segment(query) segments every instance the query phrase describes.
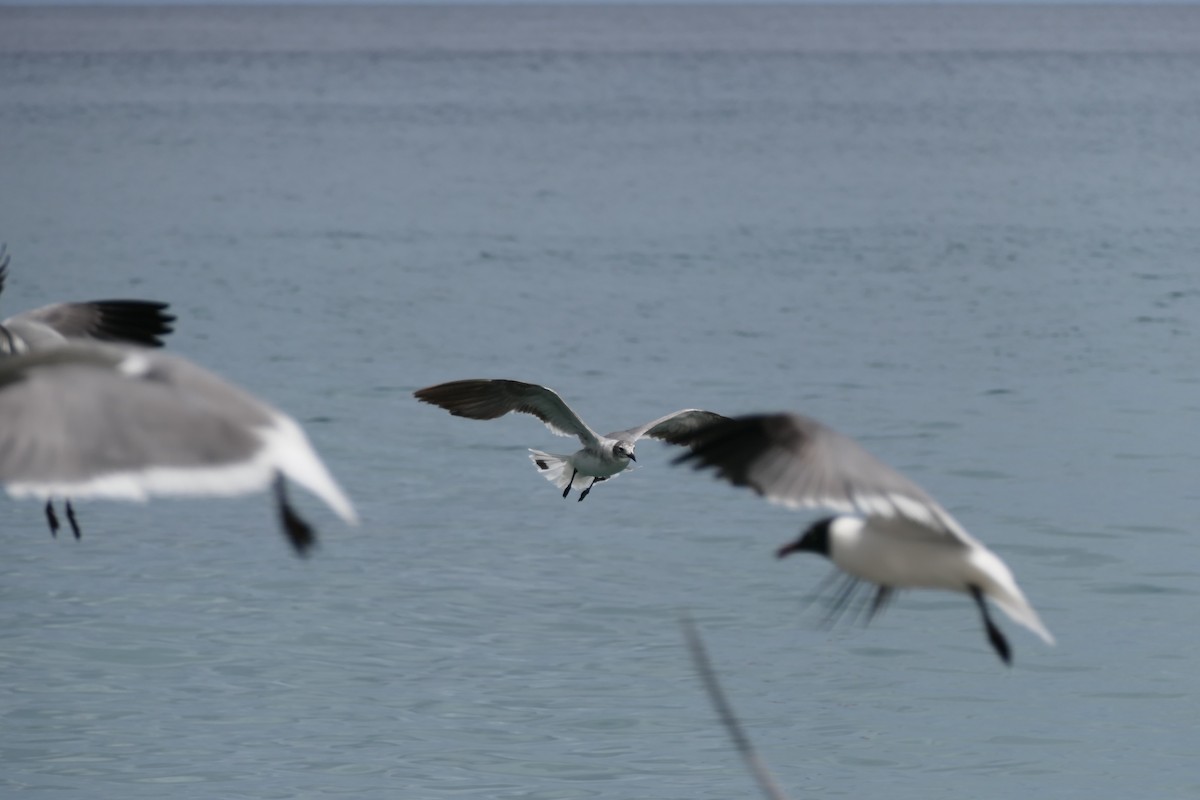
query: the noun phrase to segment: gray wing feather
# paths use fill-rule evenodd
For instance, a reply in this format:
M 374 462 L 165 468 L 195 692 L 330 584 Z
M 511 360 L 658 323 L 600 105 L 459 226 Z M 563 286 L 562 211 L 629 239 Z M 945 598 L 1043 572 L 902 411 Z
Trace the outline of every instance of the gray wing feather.
M 510 412 L 526 413 L 537 417 L 553 432 L 562 436 L 577 436 L 585 446 L 598 447 L 599 436 L 584 423 L 553 390 L 539 385 L 504 379 L 468 379 L 439 384 L 415 391 L 414 395 L 418 400 L 438 406 L 457 416 L 482 420 L 496 419 Z
M 920 527 L 896 525 L 893 530 L 919 535 L 922 530 L 972 543 L 976 542 L 924 489 L 875 457 L 855 441 L 810 418 L 795 414 L 751 415 L 718 423 L 698 433 L 691 451 L 676 459 L 676 463 L 690 462 L 698 469 L 713 467 L 719 476 L 736 486 L 748 486 L 767 499 L 791 507 L 828 507 L 841 512 L 856 512 L 865 516 L 904 518 Z
M 729 419 L 717 413 L 696 409 L 682 409 L 635 428 L 609 434 L 609 438 L 636 441 L 643 437 L 655 438 L 675 445 L 688 445 L 698 432 L 717 422 L 725 421 Z

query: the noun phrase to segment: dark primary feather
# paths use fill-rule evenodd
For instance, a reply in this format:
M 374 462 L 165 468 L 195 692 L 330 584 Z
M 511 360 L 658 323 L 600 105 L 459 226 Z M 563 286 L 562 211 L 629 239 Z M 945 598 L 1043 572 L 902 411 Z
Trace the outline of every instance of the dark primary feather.
M 763 487 L 750 483 L 751 470 L 765 451 L 774 446 L 794 451 L 801 448 L 806 437 L 802 432 L 782 424 L 774 417 L 756 416 L 721 420 L 695 432 L 691 438 L 691 451 L 675 458 L 674 464 L 690 463 L 695 469 L 714 468 L 718 476 L 736 486 L 749 486 L 760 494 L 764 493 Z
M 529 413 L 544 419 L 540 408 L 528 402 L 524 390 L 529 385 L 514 381 L 498 379 L 468 379 L 448 382 L 418 390 L 413 394 L 418 400 L 438 406 L 448 411 L 453 415 L 482 420 L 495 419 L 514 411 Z
M 538 418 L 556 433 L 567 436 L 578 436 L 587 444 L 595 444 L 597 436 L 566 404 L 557 393 L 543 386 L 506 379 L 466 379 L 439 384 L 415 391 L 414 395 L 418 400 L 438 406 L 457 416 L 481 420 L 495 419 L 511 412 L 527 413 Z
M 20 314 L 12 319 L 39 322 L 50 327 L 69 338 L 90 338 L 106 341 L 123 342 L 155 347 L 163 346 L 161 337 L 173 332 L 174 315 L 165 313 L 170 304 L 154 301 L 114 299 L 83 302 L 58 303 Z
M 159 347 L 163 345 L 162 337 L 173 332 L 174 315 L 165 313 L 170 304 L 161 302 L 134 300 L 103 300 L 90 303 L 98 312 L 98 319 L 89 334 L 96 339 L 127 342 Z

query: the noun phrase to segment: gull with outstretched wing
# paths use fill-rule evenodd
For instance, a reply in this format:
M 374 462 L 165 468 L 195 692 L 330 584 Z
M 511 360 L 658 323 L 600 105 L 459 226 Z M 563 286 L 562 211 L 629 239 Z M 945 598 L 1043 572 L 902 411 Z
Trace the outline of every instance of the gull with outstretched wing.
M 713 468 L 719 477 L 736 486 L 747 486 L 771 501 L 791 507 L 828 507 L 840 513 L 812 524 L 798 539 L 778 550 L 779 558 L 795 552 L 813 552 L 826 557 L 850 577 L 833 605 L 837 613 L 849 603 L 860 580 L 877 585 L 868 613 L 868 620 L 886 604 L 895 589 L 922 588 L 950 590 L 970 594 L 980 611 L 989 641 L 1005 664 L 1012 662 L 1009 643 L 991 618 L 984 597 L 990 598 L 1013 620 L 1053 645 L 1054 640 L 1021 590 L 1006 563 L 974 537 L 917 484 L 878 459 L 853 440 L 806 416 L 781 413 L 745 416 L 716 423 L 694 434 L 691 451 L 677 458 L 675 463 L 690 463 L 698 469 Z
M 687 445 L 696 430 L 726 418 L 712 412 L 695 409 L 679 410 L 638 427 L 602 435 L 596 433 L 551 389 L 535 384 L 503 379 L 469 379 L 443 383 L 418 390 L 413 394 L 418 400 L 438 406 L 457 416 L 482 420 L 496 419 L 513 411 L 537 416 L 552 432 L 562 436 L 578 438 L 583 447 L 571 455 L 552 454 L 531 449 L 531 458 L 540 473 L 562 490 L 565 499 L 573 487 L 581 491 L 578 500 L 582 501 L 596 484 L 619 474 L 635 461 L 635 444 L 641 437 L 655 438 L 672 444 Z

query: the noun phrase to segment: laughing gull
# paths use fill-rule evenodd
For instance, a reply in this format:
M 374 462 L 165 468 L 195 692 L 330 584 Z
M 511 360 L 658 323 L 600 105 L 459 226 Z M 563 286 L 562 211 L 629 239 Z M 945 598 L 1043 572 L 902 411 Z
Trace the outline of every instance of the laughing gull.
M 980 611 L 990 644 L 1006 664 L 1012 663 L 1009 644 L 991 618 L 984 597 L 989 597 L 1014 621 L 1032 631 L 1050 645 L 1055 641 L 1023 594 L 1005 562 L 967 533 L 956 520 L 919 486 L 866 451 L 862 446 L 811 418 L 785 413 L 742 417 L 715 424 L 695 435 L 691 450 L 674 463 L 692 462 L 696 469 L 715 468 L 718 476 L 737 486 L 748 486 L 769 500 L 791 507 L 828 507 L 843 513 L 814 522 L 799 538 L 778 550 L 778 557 L 805 550 L 825 556 L 850 577 L 833 604 L 836 613 L 847 607 L 860 580 L 877 585 L 867 616 L 868 621 L 887 603 L 895 589 L 924 588 L 957 591 L 970 595 Z
M 315 543 L 315 532 L 288 504 L 284 478 L 290 478 L 315 494 L 351 525 L 358 521 L 352 505 L 320 460 L 297 421 L 182 357 L 140 347 L 78 341 L 0 360 L 0 481 L 14 498 L 90 497 L 142 501 L 161 495 L 240 495 L 273 487 L 284 533 L 301 556 Z
M 584 423 L 553 390 L 539 385 L 503 379 L 469 379 L 435 385 L 413 392 L 418 400 L 438 406 L 457 416 L 483 420 L 495 419 L 514 411 L 535 415 L 556 435 L 578 437 L 583 447 L 571 455 L 558 455 L 530 449 L 531 459 L 541 474 L 563 491 L 562 495 L 565 499 L 572 488 L 581 489 L 578 500 L 582 501 L 596 484 L 617 475 L 635 461 L 634 448 L 639 439 L 647 436 L 675 444 L 687 444 L 697 429 L 727 418 L 715 413 L 696 409 L 679 410 L 638 427 L 601 436 Z
M 171 324 L 176 318 L 166 313 L 167 303 L 151 301 L 118 299 L 60 303 L 48 305 L 12 316 L 0 322 L 0 357 L 32 352 L 58 346 L 76 338 L 129 343 L 157 347 L 163 344 L 161 337 L 173 331 Z M 3 290 L 10 258 L 6 248 L 0 244 L 0 294 Z M 56 535 L 60 525 L 51 500 L 47 500 L 45 512 L 52 534 Z M 67 517 L 76 538 L 80 537 L 80 530 L 69 498 L 65 503 Z

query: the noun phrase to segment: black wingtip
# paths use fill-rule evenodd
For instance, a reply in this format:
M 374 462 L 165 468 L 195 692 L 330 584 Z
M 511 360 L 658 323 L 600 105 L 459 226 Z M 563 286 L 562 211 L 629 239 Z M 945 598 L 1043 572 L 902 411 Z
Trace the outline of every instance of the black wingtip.
M 759 495 L 763 493 L 762 488 L 751 482 L 750 475 L 752 466 L 764 450 L 771 446 L 778 435 L 772 428 L 773 417 L 765 415 L 750 415 L 739 417 L 722 419 L 698 430 L 688 445 L 688 451 L 672 460 L 673 465 L 689 464 L 696 470 L 713 469 L 718 477 L 735 486 L 753 488 Z
M 163 338 L 174 331 L 173 323 L 178 319 L 168 312 L 169 302 L 115 299 L 92 302 L 100 315 L 100 320 L 94 335 L 97 339 L 132 343 L 150 347 L 163 347 Z
M 275 483 L 275 490 L 279 514 L 284 533 L 298 557 L 307 557 L 315 546 L 317 541 L 315 530 L 293 510 L 287 499 L 284 483 L 282 476 L 277 476 Z

